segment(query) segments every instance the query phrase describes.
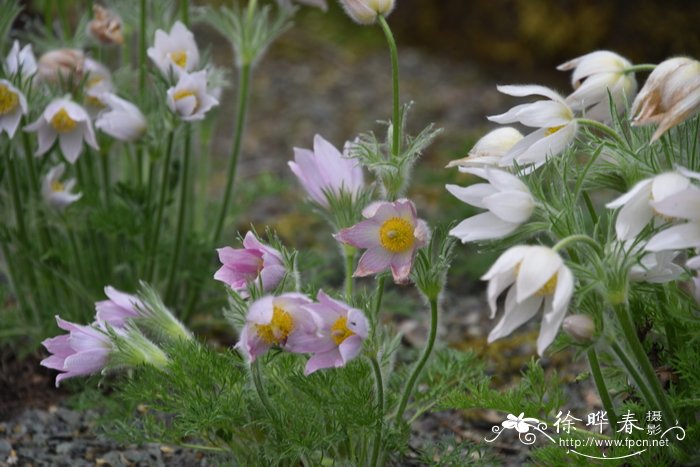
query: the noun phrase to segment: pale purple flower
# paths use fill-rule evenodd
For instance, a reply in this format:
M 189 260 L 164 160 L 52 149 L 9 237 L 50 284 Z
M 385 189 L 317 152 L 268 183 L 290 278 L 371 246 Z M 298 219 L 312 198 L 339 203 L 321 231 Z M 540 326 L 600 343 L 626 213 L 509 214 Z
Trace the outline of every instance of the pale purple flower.
M 252 232 L 248 232 L 244 238 L 242 250 L 229 247 L 218 249 L 219 259 L 223 265 L 215 274 L 213 278 L 227 284 L 243 298 L 248 298 L 247 285 L 252 282 L 261 282 L 264 291 L 274 290 L 283 278 L 286 271 L 281 253 L 277 250 L 260 242 Z
M 314 139 L 314 147 L 313 151 L 306 149 L 294 148 L 295 160 L 288 162 L 290 168 L 297 177 L 311 199 L 324 208 L 329 208 L 328 195 L 339 197 L 342 192 L 346 192 L 356 199 L 363 187 L 364 181 L 362 169 L 357 159 L 346 158 L 330 143 L 318 134 Z
M 148 55 L 164 76 L 168 76 L 171 70 L 178 76 L 183 72 L 189 72 L 197 68 L 199 64 L 199 51 L 192 32 L 181 22 L 177 21 L 172 27 L 169 33 L 159 29 L 155 34 L 154 46 L 147 50 Z
M 368 334 L 369 326 L 368 320 L 361 311 L 330 297 L 321 290 L 317 294 L 318 303 L 309 304 L 304 307 L 312 312 L 319 326 L 316 335 L 299 333 L 290 336 L 287 343 L 295 352 L 311 353 L 315 354 L 308 360 L 305 370 L 305 376 L 318 370 L 326 368 L 338 368 L 344 366 L 361 352 L 363 343 Z
M 60 163 L 49 171 L 42 181 L 42 196 L 47 204 L 52 208 L 61 211 L 71 204 L 77 201 L 82 197 L 82 193 L 72 193 L 76 183 L 76 179 L 70 179 L 64 183 L 61 179 L 65 171 L 65 164 Z
M 100 301 L 95 303 L 96 315 L 96 319 L 107 323 L 114 327 L 123 327 L 127 319 L 136 317 L 140 315 L 138 308 L 143 309 L 144 305 L 142 301 L 137 297 L 118 290 L 111 286 L 106 286 L 103 291 L 109 300 Z
M 202 70 L 191 74 L 182 72 L 176 85 L 168 89 L 167 94 L 167 104 L 171 111 L 180 117 L 183 121 L 194 121 L 203 120 L 207 112 L 213 107 L 219 104 L 218 100 L 207 91 L 207 70 Z
M 354 276 L 360 277 L 378 273 L 390 268 L 395 282 L 400 283 L 408 282 L 414 258 L 418 249 L 426 245 L 429 239 L 430 233 L 427 224 L 422 220 L 417 218 L 416 209 L 412 201 L 405 199 L 401 199 L 394 202 L 374 202 L 364 209 L 363 216 L 367 219 L 351 227 L 342 230 L 334 237 L 340 242 L 367 250 L 361 258 Z
M 287 293 L 276 297 L 272 296 L 266 296 L 252 303 L 246 317 L 246 323 L 241 332 L 236 348 L 240 349 L 251 362 L 264 353 L 273 346 L 277 346 L 289 351 L 296 352 L 295 346 L 291 343 L 295 341 L 305 342 L 316 336 L 318 327 L 317 320 L 305 306 L 311 304 L 311 300 L 303 294 L 295 293 Z
M 5 61 L 5 70 L 8 75 L 16 75 L 21 70 L 23 76 L 27 77 L 33 75 L 37 72 L 37 63 L 32 48 L 32 44 L 26 44 L 20 51 L 20 45 L 19 41 L 15 40 Z
M 41 365 L 61 372 L 56 378 L 56 387 L 64 379 L 92 374 L 101 371 L 107 364 L 109 356 L 113 349 L 111 341 L 106 333 L 94 326 L 87 326 L 75 324 L 64 320 L 56 316 L 58 326 L 69 333 L 44 340 L 42 344 L 52 355 L 41 361 Z
M 0 78 L 0 135 L 3 131 L 8 134 L 9 138 L 13 138 L 22 116 L 27 114 L 28 108 L 27 101 L 23 93 L 6 80 Z

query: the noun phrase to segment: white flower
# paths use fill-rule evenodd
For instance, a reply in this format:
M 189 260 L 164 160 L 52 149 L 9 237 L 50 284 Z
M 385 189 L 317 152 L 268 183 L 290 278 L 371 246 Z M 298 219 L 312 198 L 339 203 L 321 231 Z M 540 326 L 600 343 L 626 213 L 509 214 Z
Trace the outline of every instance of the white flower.
M 680 57 L 667 60 L 658 65 L 649 76 L 632 106 L 633 125 L 642 125 L 655 124 L 659 125 L 651 140 L 652 142 L 658 139 L 669 129 L 696 114 L 700 111 L 700 62 L 689 58 Z
M 394 8 L 395 0 L 340 0 L 340 2 L 348 16 L 358 23 L 364 25 L 369 25 L 374 23 L 378 15 L 388 16 Z
M 628 100 L 633 98 L 637 90 L 637 84 L 634 74 L 624 72 L 633 65 L 625 58 L 615 53 L 608 51 L 595 51 L 572 60 L 561 65 L 557 69 L 563 71 L 573 70 L 572 84 L 575 91 L 565 99 L 574 111 L 584 111 L 587 118 L 600 121 L 611 121 L 609 94 L 612 98 L 617 115 L 624 113 Z
M 65 165 L 61 163 L 50 170 L 43 180 L 42 185 L 42 194 L 46 203 L 53 208 L 58 210 L 62 210 L 82 197 L 82 193 L 71 193 L 76 183 L 76 179 L 71 179 L 64 183 L 60 180 L 64 173 L 65 169 Z
M 85 87 L 86 103 L 89 111 L 94 115 L 106 106 L 102 96 L 106 93 L 111 93 L 114 89 L 110 72 L 104 65 L 89 58 L 85 60 L 84 68 L 84 72 L 87 76 L 85 83 Z
M 0 82 L 0 135 L 4 129 L 11 139 L 14 135 L 18 126 L 22 115 L 26 114 L 28 110 L 27 102 L 25 96 L 7 80 L 2 79 Z
M 202 120 L 207 112 L 214 106 L 219 104 L 218 100 L 209 94 L 207 94 L 207 72 L 204 70 L 190 74 L 183 73 L 175 86 L 167 90 L 167 102 L 170 109 L 184 120 L 189 121 Z
M 643 180 L 634 185 L 631 190 L 606 205 L 610 209 L 621 208 L 617 216 L 615 227 L 617 236 L 622 241 L 630 240 L 637 236 L 649 222 L 659 216 L 658 203 L 673 194 L 682 191 L 690 185 L 689 179 L 676 172 L 667 172 L 651 178 Z
M 145 132 L 147 127 L 147 123 L 145 118 L 141 111 L 133 104 L 111 93 L 107 93 L 101 96 L 103 101 L 106 105 L 107 109 L 101 112 L 95 122 L 95 126 L 100 130 L 119 140 L 129 142 L 133 142 L 142 137 Z
M 160 29 L 155 32 L 155 45 L 147 50 L 148 55 L 154 63 L 166 77 L 169 76 L 171 69 L 177 77 L 183 72 L 189 72 L 197 68 L 199 64 L 199 51 L 193 35 L 182 22 L 178 21 L 172 26 L 169 34 Z
M 652 252 L 641 255 L 637 263 L 632 266 L 629 271 L 629 277 L 631 281 L 638 282 L 663 283 L 677 280 L 684 271 L 683 268 L 674 262 L 679 253 L 678 251 L 666 251 L 662 252 Z M 628 250 L 628 254 L 639 255 L 645 248 L 645 243 L 630 240 L 625 243 L 624 248 Z
M 447 166 L 447 168 L 458 166 L 459 167 L 475 167 L 498 166 L 503 156 L 517 143 L 523 139 L 523 135 L 517 130 L 511 127 L 502 127 L 490 132 L 477 141 L 473 148 L 469 152 L 467 157 L 451 161 Z
M 551 99 L 515 106 L 504 114 L 488 117 L 492 121 L 503 124 L 518 122 L 526 126 L 538 128 L 539 129 L 529 134 L 517 143 L 503 156 L 500 166 L 509 166 L 516 162 L 520 165 L 534 164 L 536 168 L 545 163 L 547 158 L 555 156 L 564 151 L 574 140 L 578 127 L 573 111 L 562 97 L 554 91 L 543 86 L 532 85 L 497 86 L 500 92 L 514 96 L 542 95 Z
M 8 75 L 16 75 L 21 69 L 22 75 L 26 77 L 33 75 L 37 72 L 37 66 L 36 59 L 33 53 L 31 44 L 26 44 L 20 51 L 20 46 L 19 41 L 15 40 L 11 49 L 5 61 L 5 70 Z
M 446 185 L 446 189 L 457 198 L 466 203 L 479 208 L 488 209 L 488 212 L 479 214 L 463 221 L 450 231 L 450 235 L 459 238 L 463 242 L 501 238 L 510 234 L 530 218 L 535 206 L 535 201 L 526 185 L 515 176 L 501 170 L 489 168 L 484 169 L 476 168 L 465 168 L 461 170 L 488 180 L 489 183 L 480 183 L 464 187 L 453 185 Z
M 61 150 L 63 154 L 70 163 L 74 164 L 81 153 L 83 140 L 94 149 L 99 149 L 95 137 L 94 131 L 88 114 L 82 107 L 68 99 L 60 98 L 51 102 L 37 120 L 24 128 L 25 131 L 38 132 L 38 138 L 39 146 L 35 156 L 43 155 L 49 150 L 58 136 Z
M 574 290 L 574 276 L 556 251 L 542 246 L 515 246 L 505 251 L 481 279 L 489 281 L 487 292 L 492 319 L 497 311 L 496 302 L 501 293 L 509 287 L 504 306 L 504 315 L 488 337 L 489 343 L 508 335 L 534 316 L 542 308 L 543 317 L 537 344 L 538 355 L 542 355 L 546 349 L 553 341 L 564 318 Z

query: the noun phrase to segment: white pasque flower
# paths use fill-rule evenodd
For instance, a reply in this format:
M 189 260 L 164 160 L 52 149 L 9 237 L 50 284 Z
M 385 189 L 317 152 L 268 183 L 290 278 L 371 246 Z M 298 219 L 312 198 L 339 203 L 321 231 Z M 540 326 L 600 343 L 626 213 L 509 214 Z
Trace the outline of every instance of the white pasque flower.
M 690 179 L 676 172 L 666 172 L 641 181 L 632 187 L 627 193 L 608 203 L 606 207 L 610 209 L 621 208 L 617 215 L 615 227 L 618 239 L 625 241 L 635 238 L 649 222 L 663 216 L 658 208 L 658 203 L 670 196 L 687 188 L 690 184 Z
M 169 33 L 159 29 L 155 34 L 155 45 L 147 50 L 147 54 L 159 69 L 167 78 L 171 71 L 178 77 L 182 72 L 189 72 L 197 68 L 199 64 L 199 51 L 192 32 L 181 22 L 177 21 L 172 27 Z
M 61 150 L 66 159 L 72 164 L 76 162 L 83 149 L 83 140 L 94 149 L 99 149 L 95 137 L 94 131 L 88 114 L 81 106 L 66 98 L 60 98 L 51 102 L 37 120 L 24 128 L 25 131 L 38 132 L 38 148 L 35 156 L 44 155 L 52 146 L 58 137 Z
M 214 106 L 219 104 L 218 100 L 211 95 L 207 93 L 207 73 L 205 69 L 191 74 L 183 73 L 175 86 L 167 90 L 167 102 L 169 109 L 186 121 L 191 121 L 202 120 L 207 112 Z
M 496 302 L 501 293 L 508 289 L 504 306 L 505 310 L 502 318 L 488 336 L 489 343 L 508 335 L 532 318 L 542 308 L 543 316 L 537 344 L 538 355 L 542 355 L 546 349 L 553 341 L 565 316 L 570 301 L 574 291 L 574 277 L 557 252 L 545 246 L 516 246 L 505 251 L 481 279 L 489 281 L 487 292 L 492 319 L 496 316 L 497 308 Z
M 19 124 L 21 117 L 27 113 L 28 109 L 26 98 L 22 93 L 7 80 L 0 79 L 0 135 L 4 130 L 11 139 L 14 135 Z
M 561 71 L 573 70 L 572 85 L 575 91 L 567 97 L 567 101 L 574 111 L 584 111 L 587 118 L 600 121 L 611 121 L 609 94 L 612 99 L 615 110 L 618 115 L 624 112 L 629 99 L 632 100 L 637 90 L 637 84 L 634 74 L 626 72 L 632 65 L 627 59 L 613 52 L 604 50 L 589 53 L 562 64 L 557 69 Z
M 86 105 L 93 115 L 97 114 L 106 105 L 102 97 L 105 93 L 113 92 L 114 87 L 109 69 L 104 65 L 87 57 L 85 61 L 83 71 L 87 76 L 85 82 Z
M 469 152 L 467 157 L 451 161 L 446 167 L 477 167 L 498 166 L 503 156 L 517 143 L 523 139 L 523 135 L 517 130 L 511 127 L 501 127 L 488 133 L 478 140 L 474 146 Z
M 20 46 L 19 41 L 15 40 L 11 49 L 5 61 L 5 70 L 8 75 L 15 75 L 21 70 L 22 75 L 26 77 L 34 75 L 37 71 L 37 64 L 35 56 L 34 56 L 31 44 L 26 44 L 20 51 Z
M 624 243 L 624 248 L 628 250 L 628 254 L 639 255 L 639 260 L 629 269 L 629 279 L 634 282 L 665 283 L 678 279 L 684 271 L 683 268 L 674 262 L 679 253 L 678 251 L 649 252 L 642 254 L 645 249 L 646 244 L 643 242 L 636 242 L 632 239 Z
M 366 25 L 373 24 L 376 20 L 378 15 L 387 16 L 391 13 L 395 5 L 395 0 L 340 0 L 341 4 L 348 16 L 359 24 Z
M 53 208 L 58 210 L 62 210 L 82 197 L 82 193 L 71 193 L 76 183 L 76 179 L 71 179 L 65 182 L 60 181 L 65 171 L 65 165 L 61 163 L 50 170 L 44 178 L 42 184 L 42 195 L 46 203 Z
M 453 185 L 446 185 L 446 189 L 457 198 L 466 203 L 479 208 L 488 209 L 488 212 L 482 213 L 464 220 L 450 231 L 450 235 L 458 238 L 463 242 L 502 238 L 513 232 L 521 225 L 529 219 L 535 207 L 535 201 L 526 185 L 515 176 L 504 171 L 490 168 L 465 168 L 460 170 L 486 179 L 489 183 L 479 183 L 464 187 Z
M 536 168 L 545 163 L 547 158 L 555 156 L 564 151 L 575 139 L 578 127 L 573 111 L 562 96 L 547 87 L 536 85 L 510 85 L 496 87 L 500 92 L 513 96 L 541 95 L 550 99 L 516 106 L 503 114 L 488 117 L 489 120 L 502 124 L 518 122 L 526 126 L 539 128 L 526 136 L 512 147 L 503 157 L 500 166 L 509 166 L 516 162 L 520 165 L 533 164 Z
M 133 104 L 111 93 L 102 94 L 102 100 L 108 108 L 101 112 L 95 122 L 95 126 L 100 130 L 121 141 L 130 142 L 134 142 L 143 136 L 147 127 L 147 122 L 142 112 Z

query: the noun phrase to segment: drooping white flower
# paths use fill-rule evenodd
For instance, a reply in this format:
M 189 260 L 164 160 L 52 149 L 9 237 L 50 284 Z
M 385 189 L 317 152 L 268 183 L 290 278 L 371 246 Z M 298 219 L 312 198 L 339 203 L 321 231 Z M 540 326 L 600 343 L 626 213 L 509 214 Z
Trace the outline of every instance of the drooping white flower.
M 110 72 L 106 66 L 94 60 L 87 58 L 84 65 L 84 72 L 87 76 L 85 83 L 86 106 L 89 112 L 95 115 L 104 108 L 106 104 L 103 99 L 103 95 L 115 91 Z
M 44 178 L 42 184 L 42 195 L 46 203 L 51 207 L 58 210 L 62 210 L 82 197 L 82 193 L 71 193 L 77 182 L 74 178 L 62 183 L 61 178 L 65 171 L 65 165 L 61 163 L 50 170 Z
M 657 204 L 670 196 L 687 188 L 691 184 L 688 178 L 676 172 L 668 172 L 643 180 L 634 185 L 631 190 L 606 205 L 610 209 L 622 208 L 618 213 L 615 226 L 618 239 L 624 241 L 632 239 L 638 235 L 649 222 L 659 217 L 659 213 Z
M 365 25 L 373 24 L 376 20 L 378 15 L 387 16 L 391 13 L 395 5 L 395 0 L 339 0 L 347 14 L 355 21 L 360 24 Z
M 20 46 L 19 41 L 15 40 L 11 49 L 5 61 L 5 70 L 8 75 L 16 75 L 21 70 L 23 76 L 27 77 L 34 75 L 37 71 L 37 66 L 36 59 L 33 53 L 31 44 L 26 44 L 20 51 Z
M 27 102 L 25 96 L 7 80 L 0 79 L 0 135 L 4 130 L 11 139 L 14 135 L 19 124 L 21 117 L 27 113 L 28 109 Z
M 479 140 L 469 152 L 467 157 L 451 161 L 446 167 L 477 167 L 498 166 L 503 156 L 517 143 L 523 139 L 523 135 L 517 130 L 511 127 L 502 127 L 488 133 Z
M 211 95 L 207 93 L 207 73 L 205 69 L 191 74 L 182 73 L 176 85 L 167 90 L 167 102 L 170 109 L 176 114 L 186 121 L 191 121 L 202 120 L 207 112 L 213 107 L 219 104 L 218 100 Z
M 462 201 L 475 207 L 487 209 L 489 211 L 469 218 L 463 221 L 450 231 L 450 235 L 459 238 L 463 243 L 471 241 L 502 238 L 510 234 L 530 218 L 535 206 L 535 201 L 526 185 L 515 176 L 501 170 L 489 168 L 465 168 L 461 171 L 486 179 L 489 183 L 480 183 L 464 187 L 453 185 L 445 185 L 448 191 Z
M 504 306 L 504 315 L 488 336 L 489 343 L 508 335 L 533 317 L 542 308 L 543 316 L 537 346 L 538 355 L 542 355 L 548 346 L 552 343 L 558 332 L 564 318 L 574 290 L 574 276 L 556 251 L 543 246 L 515 246 L 505 251 L 481 279 L 489 281 L 487 292 L 489 305 L 491 310 L 491 318 L 495 317 L 497 310 L 496 302 L 501 293 L 508 289 Z
M 537 168 L 545 163 L 546 159 L 562 153 L 575 139 L 578 127 L 573 111 L 562 96 L 547 87 L 536 85 L 511 85 L 497 87 L 500 92 L 513 96 L 521 96 L 540 95 L 550 99 L 516 106 L 503 114 L 487 117 L 492 121 L 503 124 L 518 122 L 526 126 L 539 128 L 526 136 L 512 147 L 503 157 L 500 166 L 511 166 L 514 162 L 522 166 L 532 164 Z
M 572 85 L 575 91 L 567 97 L 567 101 L 574 111 L 583 111 L 586 118 L 606 122 L 611 121 L 609 95 L 612 99 L 614 108 L 618 115 L 622 114 L 625 110 L 627 103 L 633 99 L 637 90 L 637 84 L 634 74 L 624 72 L 633 65 L 625 58 L 613 52 L 607 51 L 595 51 L 572 60 L 561 65 L 557 69 L 561 71 L 574 70 L 572 76 Z
M 72 164 L 76 162 L 83 149 L 83 140 L 94 149 L 99 149 L 95 137 L 94 131 L 88 114 L 81 106 L 66 98 L 60 98 L 51 102 L 37 120 L 24 128 L 25 131 L 38 132 L 38 148 L 35 156 L 44 155 L 52 146 L 58 137 L 61 150 L 66 159 Z
M 145 118 L 141 111 L 133 104 L 111 93 L 102 94 L 102 99 L 107 108 L 100 113 L 95 123 L 96 128 L 121 141 L 133 142 L 141 138 L 144 134 L 147 127 L 147 123 Z
M 199 51 L 192 32 L 181 22 L 177 21 L 172 27 L 169 33 L 159 29 L 155 34 L 155 45 L 147 50 L 147 54 L 159 69 L 166 77 L 170 75 L 171 71 L 177 76 L 184 72 L 190 72 L 198 67 L 199 63 Z
M 658 65 L 650 75 L 639 93 L 632 106 L 633 125 L 639 126 L 653 124 L 659 125 L 651 140 L 655 141 L 659 138 L 668 130 L 696 114 L 700 111 L 700 62 L 686 57 L 677 57 L 665 61 Z
M 685 270 L 673 261 L 679 256 L 679 251 L 664 251 L 662 252 L 649 252 L 641 255 L 637 263 L 630 268 L 629 275 L 630 280 L 634 282 L 665 283 L 678 279 Z M 643 242 L 637 242 L 631 240 L 624 243 L 625 249 L 628 250 L 628 254 L 638 255 L 644 251 L 646 244 Z

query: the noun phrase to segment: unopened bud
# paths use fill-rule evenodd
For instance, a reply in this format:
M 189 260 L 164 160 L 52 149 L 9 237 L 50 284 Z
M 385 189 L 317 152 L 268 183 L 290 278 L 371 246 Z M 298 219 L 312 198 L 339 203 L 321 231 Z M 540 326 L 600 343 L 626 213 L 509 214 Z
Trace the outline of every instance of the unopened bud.
M 340 0 L 340 2 L 347 14 L 355 21 L 360 24 L 365 25 L 373 24 L 376 20 L 378 15 L 388 16 L 394 8 L 395 0 Z
M 124 41 L 122 30 L 122 23 L 121 18 L 112 11 L 97 4 L 93 6 L 93 12 L 94 18 L 88 23 L 88 33 L 101 43 L 106 45 L 113 44 L 121 45 Z
M 85 56 L 82 51 L 75 49 L 59 49 L 50 51 L 41 56 L 38 62 L 38 72 L 40 77 L 44 80 L 50 82 L 56 82 L 72 80 L 78 82 L 81 78 L 83 74 L 85 63 Z
M 565 332 L 573 339 L 577 342 L 583 344 L 591 342 L 592 339 L 595 333 L 595 325 L 593 321 L 589 316 L 581 314 L 577 314 L 566 317 L 562 326 Z

